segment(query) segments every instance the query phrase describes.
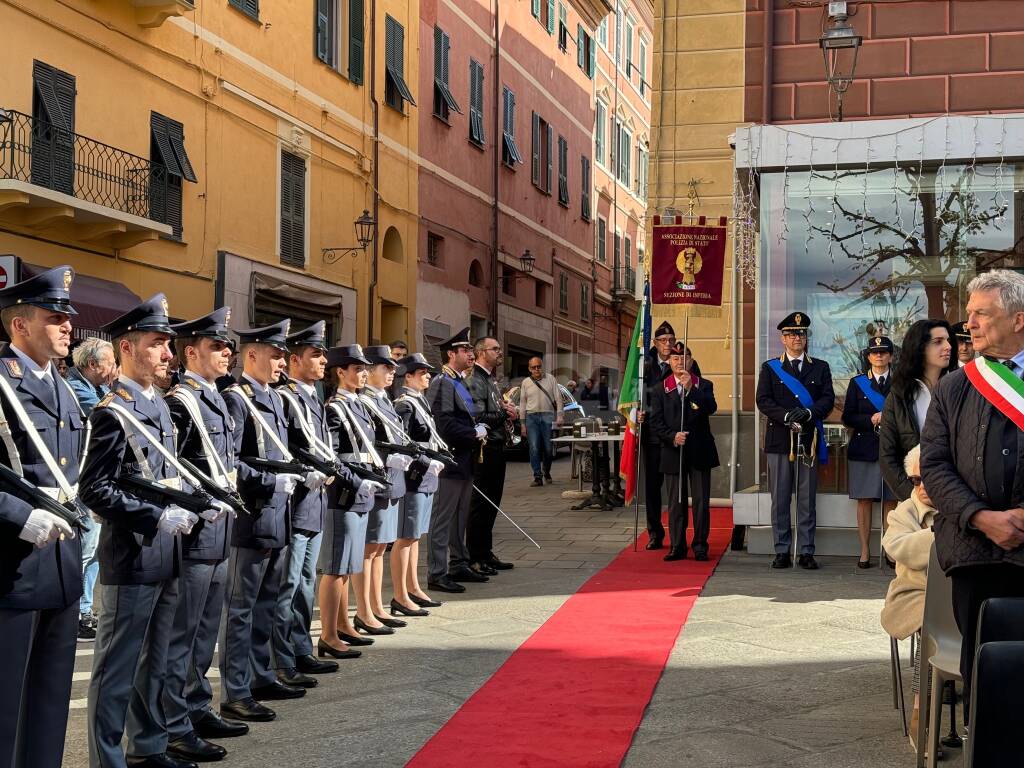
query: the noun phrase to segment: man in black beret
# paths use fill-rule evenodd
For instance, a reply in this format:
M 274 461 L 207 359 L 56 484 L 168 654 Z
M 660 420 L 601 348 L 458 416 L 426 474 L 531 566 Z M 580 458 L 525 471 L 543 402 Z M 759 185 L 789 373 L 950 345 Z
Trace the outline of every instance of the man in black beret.
M 78 606 L 82 590 L 81 539 L 65 521 L 7 486 L 0 490 L 0 656 L 3 660 L 4 680 L 0 694 L 0 765 L 59 768 L 62 760 L 75 657 Z M 68 266 L 61 266 L 0 290 L 0 320 L 11 341 L 0 348 L 0 391 L 6 438 L 0 446 L 5 466 L 21 473 L 32 484 L 43 489 L 73 488 L 78 479 L 79 462 L 86 434 L 77 399 L 56 372 L 51 359 L 66 356 L 71 338 L 71 318 L 75 313 L 69 294 L 75 272 Z M 29 439 L 28 428 L 38 429 L 41 445 Z
M 664 321 L 654 331 L 654 345 L 645 362 L 644 381 L 645 390 L 643 411 L 640 416 L 645 425 L 642 429 L 642 452 L 644 475 L 645 507 L 649 539 L 646 550 L 662 549 L 665 533 L 662 517 L 662 487 L 665 479 L 661 469 L 661 444 L 649 422 L 655 398 L 660 397 L 664 380 L 672 375 L 670 353 L 676 343 L 675 331 L 669 322 Z
M 803 569 L 817 569 L 818 565 L 813 555 L 816 518 L 817 463 L 827 462 L 827 450 L 822 423 L 832 410 L 835 400 L 830 369 L 825 361 L 811 358 L 806 352 L 810 320 L 804 312 L 792 312 L 777 325 L 785 352 L 779 357 L 767 361 L 761 366 L 756 392 L 756 406 L 767 419 L 764 446 L 771 499 L 775 553 L 772 568 L 788 568 L 792 566 L 792 538 L 790 509 L 794 480 L 799 479 L 797 490 L 798 564 Z M 803 463 L 798 472 L 797 462 Z

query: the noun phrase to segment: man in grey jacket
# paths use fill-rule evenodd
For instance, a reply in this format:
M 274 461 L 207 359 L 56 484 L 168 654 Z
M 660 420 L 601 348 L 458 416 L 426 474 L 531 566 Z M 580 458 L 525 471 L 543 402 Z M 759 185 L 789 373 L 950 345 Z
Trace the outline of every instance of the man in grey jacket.
M 922 434 L 922 477 L 937 508 L 934 527 L 939 564 L 952 580 L 954 613 L 962 635 L 961 671 L 968 701 L 972 677 L 977 621 L 981 604 L 990 597 L 1024 596 L 1024 458 L 1024 432 L 1018 426 L 1024 420 L 1024 387 L 1012 382 L 1024 373 L 1024 276 L 1007 270 L 993 270 L 970 281 L 966 324 L 979 357 L 942 379 L 934 394 Z

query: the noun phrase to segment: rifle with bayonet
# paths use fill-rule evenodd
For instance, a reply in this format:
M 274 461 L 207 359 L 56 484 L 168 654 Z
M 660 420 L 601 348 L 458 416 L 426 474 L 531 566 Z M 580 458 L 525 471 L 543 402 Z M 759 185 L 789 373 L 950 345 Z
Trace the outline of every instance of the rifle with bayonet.
M 447 468 L 456 468 L 458 465 L 453 456 L 449 453 L 431 449 L 411 441 L 405 445 L 376 440 L 375 444 L 377 448 L 388 452 L 397 453 L 417 458 L 421 456 L 441 462 Z
M 43 509 L 57 516 L 72 526 L 81 530 L 85 529 L 89 512 L 77 498 L 60 502 L 0 462 L 0 484 L 4 485 L 14 494 L 30 504 L 35 508 Z
M 201 488 L 195 488 L 190 491 L 181 490 L 144 477 L 135 473 L 118 476 L 117 482 L 124 490 L 152 504 L 163 507 L 175 505 L 197 515 L 205 511 L 215 508 L 216 499 L 209 493 Z
M 342 465 L 362 480 L 368 480 L 379 483 L 385 487 L 390 487 L 390 483 L 385 475 L 365 466 L 352 462 L 344 462 L 336 460 L 331 460 L 318 456 L 308 449 L 298 448 L 293 451 L 299 459 L 310 464 L 316 469 L 326 475 L 332 480 L 339 475 Z
M 245 505 L 243 500 L 236 490 L 228 489 L 221 486 L 189 460 L 179 457 L 178 461 L 187 469 L 213 498 L 229 506 L 237 514 L 251 514 Z

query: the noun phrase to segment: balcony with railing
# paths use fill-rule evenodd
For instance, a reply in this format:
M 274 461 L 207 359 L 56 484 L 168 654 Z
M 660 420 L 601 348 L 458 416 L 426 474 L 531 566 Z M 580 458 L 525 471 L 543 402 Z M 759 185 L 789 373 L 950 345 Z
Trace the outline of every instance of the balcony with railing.
M 152 219 L 151 200 L 165 200 L 168 178 L 165 167 L 133 154 L 16 111 L 0 109 L 0 220 L 20 227 L 38 231 L 57 230 L 62 237 L 78 241 L 104 243 L 121 250 L 172 232 L 172 227 Z
M 136 21 L 140 26 L 148 28 L 158 27 L 168 18 L 182 15 L 195 9 L 194 0 L 129 0 L 131 6 L 135 8 Z
M 620 299 L 636 298 L 637 294 L 637 279 L 636 272 L 632 266 L 617 266 L 613 271 L 613 277 L 612 292 L 613 298 Z

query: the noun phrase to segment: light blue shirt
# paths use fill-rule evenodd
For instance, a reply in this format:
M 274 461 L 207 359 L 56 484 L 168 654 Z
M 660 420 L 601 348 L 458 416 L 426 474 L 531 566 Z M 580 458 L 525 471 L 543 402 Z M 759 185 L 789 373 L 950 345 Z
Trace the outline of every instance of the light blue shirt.
M 48 361 L 45 367 L 40 366 L 13 343 L 11 343 L 10 347 L 26 370 L 30 371 L 40 380 L 51 376 L 52 362 Z

